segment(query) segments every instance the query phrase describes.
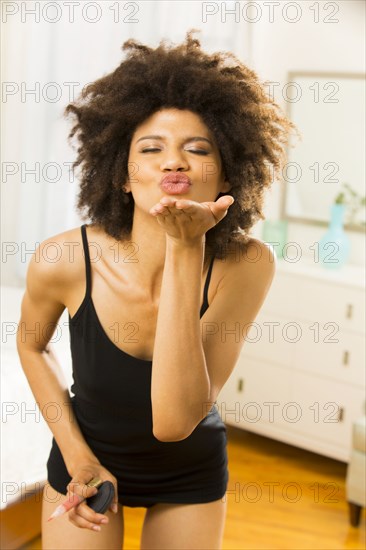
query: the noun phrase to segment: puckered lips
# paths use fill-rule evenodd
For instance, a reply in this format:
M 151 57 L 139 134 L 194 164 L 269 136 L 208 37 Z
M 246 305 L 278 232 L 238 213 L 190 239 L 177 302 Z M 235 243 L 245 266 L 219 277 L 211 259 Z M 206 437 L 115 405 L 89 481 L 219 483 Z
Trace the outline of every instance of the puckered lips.
M 182 173 L 171 173 L 166 175 L 161 179 L 160 186 L 163 191 L 169 194 L 183 194 L 188 192 L 192 184 L 191 180 L 186 174 Z

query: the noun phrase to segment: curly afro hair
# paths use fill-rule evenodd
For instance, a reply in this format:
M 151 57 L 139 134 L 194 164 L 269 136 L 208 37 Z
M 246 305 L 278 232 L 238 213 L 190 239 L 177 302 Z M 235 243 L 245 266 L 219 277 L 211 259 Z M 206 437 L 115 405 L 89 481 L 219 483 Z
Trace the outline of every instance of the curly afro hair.
M 191 36 L 198 30 L 192 29 L 187 32 L 185 42 L 175 47 L 163 40 L 153 49 L 133 39 L 124 42 L 121 49 L 127 51 L 126 59 L 111 73 L 87 85 L 83 90 L 79 99 L 65 108 L 65 115 L 73 114 L 78 118 L 68 137 L 69 141 L 76 133 L 80 143 L 74 167 L 81 165 L 82 169 L 77 209 L 84 221 L 83 208 L 87 208 L 87 216 L 109 235 L 119 241 L 129 237 L 132 228 L 134 204 L 132 195 L 124 193 L 121 187 L 128 179 L 128 159 L 131 140 L 136 128 L 152 114 L 164 108 L 186 109 L 198 114 L 215 137 L 221 156 L 225 174 L 231 185 L 230 193 L 235 200 L 224 219 L 206 233 L 206 262 L 208 250 L 219 258 L 225 258 L 231 245 L 238 244 L 241 251 L 245 251 L 250 239 L 249 231 L 259 218 L 266 219 L 262 212 L 265 190 L 280 173 L 286 160 L 286 146 L 291 128 L 297 130 L 293 123 L 285 116 L 279 107 L 265 92 L 255 72 L 244 65 L 231 52 L 216 52 L 210 55 L 202 51 L 199 41 Z

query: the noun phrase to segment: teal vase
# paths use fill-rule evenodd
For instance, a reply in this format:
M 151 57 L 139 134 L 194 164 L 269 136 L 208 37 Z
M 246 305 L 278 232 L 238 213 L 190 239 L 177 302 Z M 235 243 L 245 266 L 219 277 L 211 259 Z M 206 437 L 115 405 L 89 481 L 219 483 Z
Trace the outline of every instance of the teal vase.
M 331 208 L 331 218 L 328 230 L 319 242 L 319 254 L 320 260 L 325 268 L 330 269 L 338 269 L 347 262 L 350 252 L 350 241 L 343 228 L 343 223 L 345 211 L 345 205 L 334 203 Z

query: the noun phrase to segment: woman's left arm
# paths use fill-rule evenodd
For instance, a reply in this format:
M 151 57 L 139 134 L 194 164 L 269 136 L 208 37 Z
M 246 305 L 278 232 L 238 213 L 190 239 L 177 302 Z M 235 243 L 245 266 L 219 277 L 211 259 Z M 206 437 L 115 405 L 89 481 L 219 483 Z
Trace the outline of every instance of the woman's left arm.
M 151 390 L 154 434 L 157 439 L 167 441 L 183 439 L 194 421 L 200 414 L 204 403 L 209 400 L 210 384 L 201 337 L 199 312 L 200 307 L 201 282 L 205 241 L 201 239 L 189 246 L 173 242 L 167 237 L 165 263 L 162 281 L 153 356 Z
M 205 417 L 236 364 L 244 339 L 237 335 L 233 338 L 228 335 L 236 325 L 240 325 L 239 331 L 242 336 L 245 328 L 254 321 L 269 289 L 274 275 L 275 259 L 268 246 L 254 239 L 248 249 L 247 256 L 238 260 L 236 256 L 228 259 L 224 275 L 219 283 L 215 297 L 203 317 L 199 318 L 201 294 L 201 284 L 205 242 L 205 232 L 222 219 L 226 214 L 229 204 L 226 197 L 212 203 L 195 203 L 188 201 L 173 201 L 164 197 L 160 202 L 166 205 L 165 210 L 159 203 L 151 212 L 162 212 L 158 220 L 167 232 L 165 262 L 161 290 L 153 356 L 151 390 L 154 436 L 161 441 L 179 441 L 189 436 L 201 420 Z M 184 213 L 177 213 L 177 207 L 184 209 Z M 210 218 L 207 208 L 212 212 Z

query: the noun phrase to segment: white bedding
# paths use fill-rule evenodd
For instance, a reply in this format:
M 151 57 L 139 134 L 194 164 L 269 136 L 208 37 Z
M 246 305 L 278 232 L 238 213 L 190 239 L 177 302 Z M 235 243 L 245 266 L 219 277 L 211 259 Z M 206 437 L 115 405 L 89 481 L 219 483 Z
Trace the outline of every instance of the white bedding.
M 46 463 L 51 447 L 52 433 L 44 419 L 38 407 L 21 365 L 16 346 L 16 332 L 20 317 L 20 306 L 24 292 L 23 288 L 1 286 L 1 325 L 2 329 L 1 348 L 1 487 L 1 510 L 20 498 L 24 499 L 26 493 L 40 487 L 47 480 Z M 66 308 L 58 323 L 58 337 L 53 336 L 51 345 L 65 374 L 69 389 L 72 384 L 72 366 L 69 340 L 68 317 L 68 312 Z

